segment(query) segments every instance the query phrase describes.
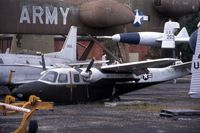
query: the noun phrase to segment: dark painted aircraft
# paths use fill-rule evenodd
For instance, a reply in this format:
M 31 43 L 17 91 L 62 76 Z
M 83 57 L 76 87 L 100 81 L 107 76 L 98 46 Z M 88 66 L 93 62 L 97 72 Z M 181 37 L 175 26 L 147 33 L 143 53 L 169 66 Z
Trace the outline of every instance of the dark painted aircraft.
M 200 0 L 133 0 L 63 0 L 61 1 L 53 0 L 1 0 L 0 2 L 0 33 L 6 34 L 4 33 L 31 34 L 66 34 L 70 28 L 71 25 L 75 25 L 79 27 L 78 34 L 84 34 L 88 33 L 92 35 L 111 35 L 125 31 L 129 32 L 146 30 L 151 31 L 159 31 L 163 30 L 163 25 L 169 18 L 176 19 L 184 15 L 196 12 L 198 12 L 200 8 Z M 123 26 L 126 25 L 126 28 Z
M 169 80 L 187 75 L 190 73 L 191 62 L 185 63 L 180 63 L 176 65 L 168 65 L 178 61 L 175 59 L 157 59 L 153 60 L 125 63 L 101 66 L 100 68 L 92 67 L 94 60 L 91 61 L 87 68 L 60 68 L 50 69 L 45 72 L 38 81 L 22 85 L 12 91 L 15 96 L 22 100 L 27 99 L 30 95 L 34 95 L 39 96 L 42 100 L 47 101 L 51 101 L 59 103 L 71 103 L 91 101 L 104 99 L 109 98 L 112 100 L 116 99 L 120 100 L 118 96 L 126 93 L 140 89 L 163 82 Z

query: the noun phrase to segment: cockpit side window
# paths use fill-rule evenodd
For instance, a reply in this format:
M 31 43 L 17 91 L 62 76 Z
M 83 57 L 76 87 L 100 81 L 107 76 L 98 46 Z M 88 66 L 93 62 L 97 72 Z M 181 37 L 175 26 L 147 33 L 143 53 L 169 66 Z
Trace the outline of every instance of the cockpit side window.
M 80 79 L 79 74 L 74 74 L 74 82 L 80 82 Z
M 56 81 L 58 74 L 57 72 L 49 71 L 51 72 L 47 72 L 45 76 L 40 80 L 42 80 L 50 82 L 56 82 Z
M 59 83 L 67 83 L 68 81 L 68 75 L 66 74 L 60 74 L 58 80 Z
M 4 59 L 0 58 L 0 64 L 4 64 L 3 60 Z

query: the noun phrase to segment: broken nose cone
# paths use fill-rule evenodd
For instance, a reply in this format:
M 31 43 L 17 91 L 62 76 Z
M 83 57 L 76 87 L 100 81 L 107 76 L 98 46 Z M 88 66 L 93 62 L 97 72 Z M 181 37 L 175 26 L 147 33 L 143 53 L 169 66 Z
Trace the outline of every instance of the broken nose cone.
M 114 26 L 126 24 L 130 23 L 134 21 L 134 15 L 132 11 L 129 7 L 124 5 L 120 3 L 115 0 L 96 0 L 94 1 L 86 2 L 81 5 L 80 8 L 80 20 L 86 25 L 90 27 L 100 28 L 104 28 Z

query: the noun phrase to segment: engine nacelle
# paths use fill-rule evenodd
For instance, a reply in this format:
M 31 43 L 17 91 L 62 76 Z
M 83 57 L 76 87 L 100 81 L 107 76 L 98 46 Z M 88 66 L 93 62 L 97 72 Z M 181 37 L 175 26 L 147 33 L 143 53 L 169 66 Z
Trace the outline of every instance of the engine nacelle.
M 169 16 L 175 16 L 173 17 L 180 16 L 187 14 L 198 12 L 200 8 L 200 1 L 198 0 L 152 0 L 154 8 L 160 13 L 165 14 Z
M 86 25 L 90 27 L 101 28 L 102 28 L 119 25 L 126 24 L 134 21 L 134 15 L 131 9 L 130 9 L 126 6 L 114 0 L 96 0 L 94 1 L 86 2 L 81 5 L 80 8 L 80 20 Z
M 89 72 L 86 73 L 84 69 L 82 73 L 81 71 L 81 74 L 83 78 L 86 82 L 96 82 L 102 79 L 103 78 L 105 78 L 105 74 L 102 73 L 102 72 L 95 68 L 91 68 Z

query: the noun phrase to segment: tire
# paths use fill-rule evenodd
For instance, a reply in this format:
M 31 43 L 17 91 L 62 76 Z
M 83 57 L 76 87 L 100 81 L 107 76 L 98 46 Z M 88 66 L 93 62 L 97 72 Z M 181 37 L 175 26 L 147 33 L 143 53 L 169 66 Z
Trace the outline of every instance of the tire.
M 36 120 L 31 120 L 29 123 L 29 132 L 27 133 L 37 133 L 38 129 L 38 124 Z
M 117 102 L 121 101 L 120 97 L 118 96 L 114 96 L 110 98 L 110 102 Z

